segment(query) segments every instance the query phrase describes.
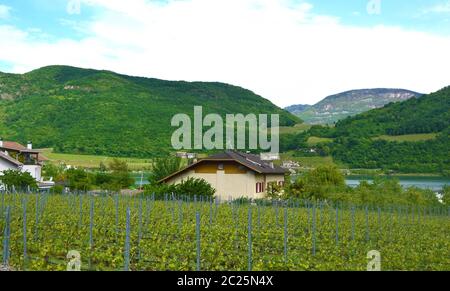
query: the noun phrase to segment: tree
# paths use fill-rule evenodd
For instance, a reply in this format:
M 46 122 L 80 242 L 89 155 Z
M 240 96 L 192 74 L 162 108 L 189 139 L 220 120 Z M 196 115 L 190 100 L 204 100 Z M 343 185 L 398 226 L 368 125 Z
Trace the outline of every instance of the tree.
M 135 180 L 131 177 L 129 172 L 127 163 L 118 159 L 113 159 L 113 161 L 109 164 L 109 168 L 111 171 L 109 185 L 108 189 L 113 190 L 119 190 L 123 189 L 128 188 L 134 184 Z
M 78 168 L 72 168 L 67 170 L 65 174 L 65 178 L 67 179 L 65 182 L 71 190 L 86 191 L 90 190 L 92 187 L 93 183 L 92 179 L 89 175 L 84 169 Z
M 444 205 L 449 206 L 450 206 L 450 186 L 446 185 L 446 187 L 445 185 L 443 189 L 443 193 L 442 200 Z
M 193 195 L 202 196 L 212 197 L 215 195 L 216 191 L 208 182 L 203 179 L 199 179 L 189 178 L 187 180 L 183 180 L 180 184 L 176 186 L 176 191 L 178 195 L 182 195 L 195 196 Z
M 334 166 L 322 166 L 300 177 L 293 183 L 288 188 L 286 195 L 288 198 L 290 197 L 306 199 L 313 199 L 320 200 L 329 198 L 330 193 L 337 192 L 345 188 L 346 187 L 344 175 Z
M 5 170 L 0 178 L 3 184 L 10 188 L 13 187 L 17 189 L 18 190 L 23 190 L 28 189 L 29 186 L 32 190 L 37 188 L 37 183 L 35 179 L 28 172 L 24 172 L 13 170 Z
M 149 180 L 151 184 L 155 183 L 168 176 L 180 170 L 181 168 L 181 158 L 169 156 L 168 157 L 155 159 L 152 166 L 152 172 L 149 177 Z
M 275 182 L 271 182 L 273 183 L 268 183 L 267 192 L 267 198 L 272 199 L 278 199 L 282 196 L 283 192 L 283 187 L 279 185 Z

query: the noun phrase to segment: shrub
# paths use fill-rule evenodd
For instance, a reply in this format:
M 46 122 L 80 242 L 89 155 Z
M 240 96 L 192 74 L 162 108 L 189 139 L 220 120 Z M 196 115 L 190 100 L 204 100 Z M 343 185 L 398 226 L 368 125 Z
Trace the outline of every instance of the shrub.
M 17 189 L 15 190 L 28 190 L 28 186 L 31 189 L 35 189 L 37 188 L 37 184 L 35 179 L 28 172 L 24 172 L 13 170 L 5 170 L 0 178 L 3 184 L 10 188 L 13 187 Z

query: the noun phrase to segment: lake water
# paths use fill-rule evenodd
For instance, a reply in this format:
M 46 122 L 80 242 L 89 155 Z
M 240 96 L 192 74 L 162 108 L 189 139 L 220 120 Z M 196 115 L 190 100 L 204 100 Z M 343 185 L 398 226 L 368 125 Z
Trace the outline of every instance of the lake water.
M 387 177 L 392 179 L 396 178 L 399 179 L 401 185 L 406 188 L 409 187 L 415 187 L 423 189 L 429 189 L 435 191 L 441 191 L 445 185 L 450 185 L 450 178 L 441 177 L 421 176 L 396 176 L 392 177 Z M 373 181 L 373 177 L 363 176 L 346 176 L 346 182 L 348 186 L 354 187 L 359 186 L 360 182 L 364 180 L 370 183 L 374 182 Z
M 423 189 L 429 189 L 435 191 L 441 191 L 445 185 L 450 185 L 450 178 L 439 177 L 431 176 L 396 176 L 387 178 L 399 178 L 400 184 L 404 187 L 417 187 Z M 351 176 L 346 176 L 346 184 L 352 187 L 355 187 L 359 185 L 361 181 L 367 181 L 372 184 L 373 180 L 373 177 L 367 176 L 359 176 L 353 175 Z M 141 173 L 134 172 L 132 175 L 136 182 L 136 185 L 139 186 L 141 182 Z M 142 183 L 145 185 L 149 183 L 147 179 L 149 175 L 149 172 L 144 172 Z

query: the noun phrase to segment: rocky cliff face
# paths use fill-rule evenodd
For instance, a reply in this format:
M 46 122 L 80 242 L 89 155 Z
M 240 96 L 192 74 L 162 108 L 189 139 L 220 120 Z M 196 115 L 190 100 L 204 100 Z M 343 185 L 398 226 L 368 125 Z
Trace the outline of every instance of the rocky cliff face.
M 332 124 L 339 120 L 343 119 L 349 116 L 353 116 L 376 108 L 380 108 L 392 102 L 401 102 L 413 98 L 418 98 L 423 94 L 403 89 L 364 89 L 362 90 L 354 90 L 345 92 L 330 96 L 313 106 L 304 108 L 303 110 L 298 110 L 298 107 L 292 106 L 285 109 L 300 117 L 306 122 L 312 124 Z

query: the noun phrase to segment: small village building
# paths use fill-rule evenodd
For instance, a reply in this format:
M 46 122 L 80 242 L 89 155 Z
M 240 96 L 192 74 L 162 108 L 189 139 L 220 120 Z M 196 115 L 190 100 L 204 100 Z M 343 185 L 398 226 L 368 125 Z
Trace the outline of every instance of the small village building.
M 176 185 L 189 178 L 198 178 L 203 179 L 216 189 L 216 196 L 222 200 L 233 199 L 244 197 L 254 199 L 265 198 L 267 187 L 272 183 L 283 186 L 285 182 L 285 174 L 289 171 L 276 165 L 269 161 L 262 160 L 260 156 L 251 154 L 234 151 L 226 151 L 226 152 L 210 156 L 200 160 L 177 172 L 163 179 L 159 182 L 171 185 Z
M 11 141 L 4 141 L 0 137 L 0 181 L 4 171 L 8 170 L 12 170 L 24 172 L 28 172 L 37 182 L 40 189 L 48 189 L 55 185 L 53 181 L 44 181 L 42 177 L 42 165 L 47 159 L 38 151 L 33 149 L 31 141 L 25 146 L 19 143 Z

